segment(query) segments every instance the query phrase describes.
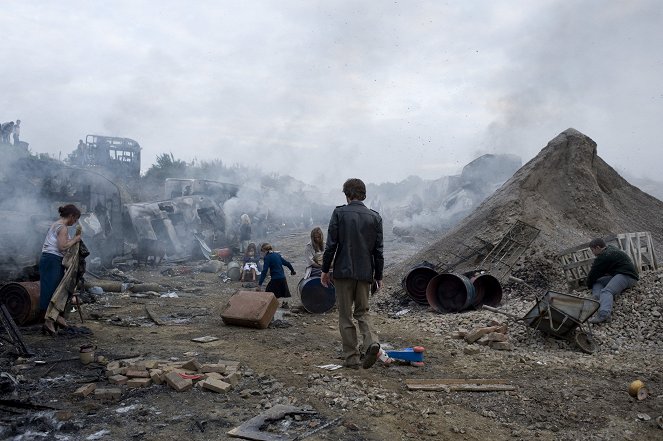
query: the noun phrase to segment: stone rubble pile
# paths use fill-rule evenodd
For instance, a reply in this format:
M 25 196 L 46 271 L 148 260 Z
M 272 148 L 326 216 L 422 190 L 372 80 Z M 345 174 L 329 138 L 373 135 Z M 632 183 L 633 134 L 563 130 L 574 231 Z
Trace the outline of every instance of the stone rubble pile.
M 347 377 L 340 375 L 328 375 L 313 373 L 307 376 L 308 386 L 308 393 L 327 403 L 332 408 L 347 411 L 360 408 L 370 412 L 375 415 L 378 415 L 385 411 L 385 405 L 391 407 L 390 403 L 395 403 L 399 401 L 399 395 L 379 387 L 371 386 L 365 381 Z

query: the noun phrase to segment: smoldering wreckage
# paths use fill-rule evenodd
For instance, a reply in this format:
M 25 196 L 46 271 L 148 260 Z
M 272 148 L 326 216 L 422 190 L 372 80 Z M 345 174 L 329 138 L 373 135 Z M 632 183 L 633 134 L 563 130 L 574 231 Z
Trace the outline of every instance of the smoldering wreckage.
M 32 215 L 5 211 L 6 220 L 22 218 L 34 234 L 23 236 L 15 222 L 5 221 L 4 248 L 10 251 L 2 264 L 3 353 L 0 378 L 3 439 L 213 439 L 297 440 L 485 439 L 487 432 L 495 439 L 655 439 L 663 433 L 661 320 L 663 275 L 659 269 L 655 247 L 663 238 L 663 229 L 653 218 L 663 213 L 663 203 L 629 185 L 596 156 L 596 144 L 571 128 L 559 136 L 446 234 L 414 233 L 398 236 L 385 229 L 386 288 L 372 296 L 371 305 L 382 345 L 378 372 L 339 370 L 340 351 L 333 293 L 312 280 L 288 277 L 298 293 L 287 305 L 280 305 L 272 295 L 240 283 L 236 241 L 223 206 L 237 196 L 240 186 L 207 180 L 167 179 L 162 201 L 135 202 L 99 168 L 98 149 L 133 149 L 129 159 L 139 158 L 134 144 L 103 137 L 88 138 L 76 156 L 77 167 L 20 158 L 12 166 L 24 173 L 4 186 L 41 196 L 39 206 L 31 205 Z M 70 328 L 61 330 L 55 340 L 40 335 L 35 314 L 40 283 L 33 267 L 54 206 L 67 202 L 83 207 L 84 240 L 91 252 L 85 282 L 79 293 L 84 303 L 69 306 Z M 614 322 L 597 328 L 586 322 L 598 305 L 582 287 L 593 258 L 585 239 L 598 234 L 629 254 L 640 270 L 641 282 L 616 301 Z M 277 243 L 281 252 L 299 267 L 309 230 L 302 227 L 264 233 L 259 239 Z M 567 201 L 602 200 L 598 211 L 613 213 L 618 205 L 625 217 L 593 225 Z M 549 182 L 569 182 L 575 186 L 561 196 Z M 572 167 L 555 167 L 556 162 L 569 160 Z

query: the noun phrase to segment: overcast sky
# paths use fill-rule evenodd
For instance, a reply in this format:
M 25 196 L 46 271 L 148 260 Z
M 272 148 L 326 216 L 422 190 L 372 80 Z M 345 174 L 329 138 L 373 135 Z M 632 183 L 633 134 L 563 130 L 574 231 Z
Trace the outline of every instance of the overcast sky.
M 22 137 L 33 151 L 67 155 L 87 133 L 134 138 L 143 148 L 144 172 L 159 153 L 170 152 L 182 160 L 221 158 L 226 164 L 253 164 L 268 172 L 291 175 L 307 182 L 339 187 L 346 177 L 362 177 L 368 182 L 398 181 L 412 174 L 431 179 L 459 172 L 462 166 L 482 153 L 514 153 L 529 161 L 552 137 L 572 126 L 598 142 L 598 154 L 617 170 L 659 179 L 663 156 L 663 6 L 659 0 L 585 1 L 552 0 L 362 1 L 249 1 L 21 1 L 5 1 L 0 18 L 4 52 L 0 74 L 0 120 L 22 119 Z

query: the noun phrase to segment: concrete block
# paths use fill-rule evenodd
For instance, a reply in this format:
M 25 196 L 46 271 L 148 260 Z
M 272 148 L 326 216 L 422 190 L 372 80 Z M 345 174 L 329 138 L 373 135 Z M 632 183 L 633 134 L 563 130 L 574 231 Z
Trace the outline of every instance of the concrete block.
M 121 398 L 122 393 L 121 389 L 117 388 L 97 388 L 94 392 L 95 397 L 103 399 L 114 400 Z
M 264 329 L 268 327 L 278 307 L 278 301 L 272 292 L 239 291 L 230 298 L 226 307 L 221 315 L 223 320 L 226 324 Z
M 132 388 L 136 388 L 147 387 L 151 385 L 153 381 L 149 378 L 132 378 L 127 381 L 127 387 Z
M 232 389 L 232 385 L 223 381 L 214 379 L 210 378 L 201 382 L 203 388 L 209 390 L 219 393 L 226 393 Z
M 125 385 L 129 379 L 129 378 L 123 375 L 113 375 L 115 376 L 108 377 L 108 381 L 112 384 L 121 385 Z
M 96 384 L 94 383 L 89 383 L 79 387 L 73 394 L 76 396 L 81 397 L 85 397 L 89 395 L 93 392 L 94 392 L 96 388 Z
M 183 378 L 176 372 L 173 371 L 166 374 L 165 379 L 168 385 L 176 391 L 181 392 L 192 388 L 193 383 L 192 380 Z

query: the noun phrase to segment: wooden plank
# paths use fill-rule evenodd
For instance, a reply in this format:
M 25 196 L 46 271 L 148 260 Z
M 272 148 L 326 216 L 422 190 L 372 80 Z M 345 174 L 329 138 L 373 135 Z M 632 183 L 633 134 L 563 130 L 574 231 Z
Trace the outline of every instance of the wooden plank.
M 498 384 L 492 385 L 483 385 L 466 384 L 462 385 L 454 385 L 448 386 L 449 390 L 453 392 L 461 391 L 470 392 L 482 392 L 505 391 L 515 391 L 517 388 L 513 385 L 502 385 Z
M 439 384 L 443 385 L 462 384 L 508 384 L 508 381 L 503 379 L 461 379 L 447 378 L 445 379 L 406 379 L 404 383 L 408 386 L 425 385 L 435 385 Z
M 516 386 L 510 384 L 506 384 L 506 380 L 494 379 L 439 379 L 435 380 L 406 380 L 406 385 L 409 390 L 438 391 L 453 392 L 459 391 L 478 392 L 505 391 L 512 391 L 516 390 Z

